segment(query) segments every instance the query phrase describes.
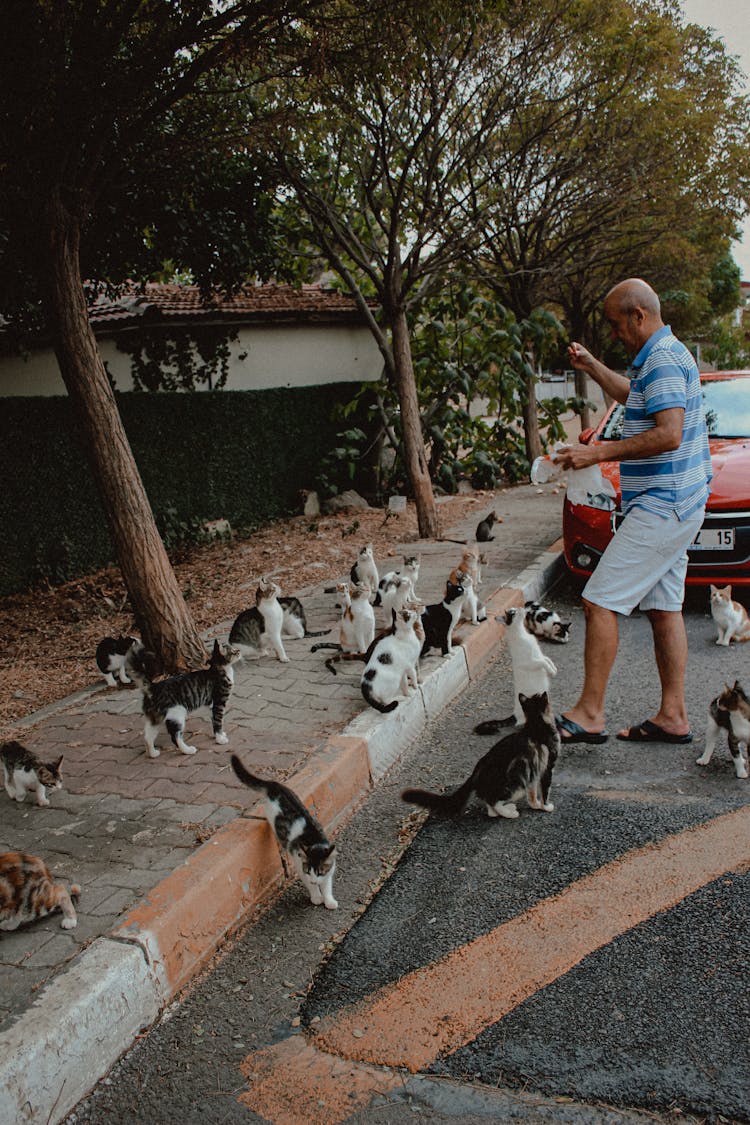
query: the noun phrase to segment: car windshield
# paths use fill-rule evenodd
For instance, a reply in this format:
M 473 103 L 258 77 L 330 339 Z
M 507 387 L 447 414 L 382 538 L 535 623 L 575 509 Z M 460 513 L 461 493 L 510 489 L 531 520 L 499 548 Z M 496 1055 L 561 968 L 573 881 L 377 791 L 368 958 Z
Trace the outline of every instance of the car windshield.
M 709 434 L 713 438 L 750 438 L 750 377 L 733 378 L 706 381 L 702 385 L 703 402 Z M 600 435 L 600 440 L 611 441 L 621 439 L 624 416 L 624 406 L 617 405 L 607 420 Z

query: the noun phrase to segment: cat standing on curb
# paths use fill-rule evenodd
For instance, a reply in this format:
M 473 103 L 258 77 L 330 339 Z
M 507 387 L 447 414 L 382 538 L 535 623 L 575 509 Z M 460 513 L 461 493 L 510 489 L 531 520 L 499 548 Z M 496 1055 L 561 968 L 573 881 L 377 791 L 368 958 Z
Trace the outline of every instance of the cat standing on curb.
M 731 641 L 750 641 L 750 618 L 747 611 L 743 605 L 731 597 L 732 589 L 731 584 L 721 589 L 711 584 L 710 589 L 710 602 L 711 614 L 718 630 L 717 645 L 728 646 Z
M 517 802 L 525 797 L 530 808 L 538 811 L 553 812 L 554 806 L 549 800 L 552 772 L 560 750 L 560 738 L 547 694 L 543 692 L 530 698 L 521 693 L 518 701 L 526 721 L 494 745 L 477 763 L 470 777 L 455 791 L 445 794 L 437 794 L 419 789 L 406 789 L 401 796 L 405 802 L 415 804 L 447 817 L 457 817 L 463 812 L 473 793 L 484 803 L 489 816 L 513 819 L 519 816 Z
M 0 855 L 0 930 L 11 931 L 22 925 L 45 916 L 58 908 L 64 912 L 60 928 L 71 929 L 77 926 L 77 918 L 72 900 L 81 894 L 81 887 L 73 883 L 69 893 L 64 884 L 55 882 L 47 866 L 41 858 L 25 853 L 7 852 Z
M 419 684 L 418 661 L 425 637 L 419 614 L 415 610 L 405 609 L 393 615 L 393 630 L 374 643 L 365 669 L 361 679 L 361 692 L 366 702 L 380 712 L 386 713 L 395 709 L 399 702 L 393 697 L 400 694 L 407 697 Z
M 750 741 L 750 701 L 740 685 L 736 680 L 733 687 L 726 685 L 722 693 L 711 702 L 705 738 L 705 751 L 696 761 L 698 765 L 707 766 L 713 755 L 720 730 L 726 730 L 729 748 L 733 760 L 737 779 L 744 779 L 748 778 L 747 757 L 748 745 Z M 742 750 L 744 744 L 744 757 Z
M 104 637 L 97 646 L 95 657 L 97 665 L 108 686 L 116 686 L 116 675 L 122 684 L 132 683 L 126 672 L 126 656 L 132 646 L 139 643 L 136 637 L 120 635 L 116 637 Z
M 513 607 L 495 619 L 506 624 L 506 638 L 512 661 L 515 705 L 513 715 L 503 719 L 487 720 L 475 726 L 474 731 L 479 734 L 493 734 L 514 721 L 520 723 L 524 722 L 524 712 L 519 698 L 521 694 L 529 696 L 543 693 L 549 695 L 550 676 L 557 675 L 557 666 L 542 652 L 537 639 L 527 630 L 524 608 Z
M 47 807 L 50 803 L 46 796 L 46 788 L 55 789 L 62 789 L 62 754 L 56 761 L 49 763 L 44 762 L 17 741 L 10 741 L 0 746 L 0 760 L 3 770 L 5 787 L 9 797 L 20 803 L 24 801 L 28 791 L 36 794 L 36 802 L 39 807 Z
M 324 904 L 327 909 L 336 909 L 339 905 L 333 895 L 333 879 L 336 863 L 336 846 L 329 842 L 320 824 L 294 792 L 282 783 L 260 779 L 249 772 L 238 757 L 232 753 L 231 761 L 235 774 L 246 785 L 263 793 L 265 815 L 282 850 L 288 853 L 314 905 Z
M 240 649 L 227 645 L 221 647 L 216 639 L 207 668 L 176 675 L 154 682 L 151 678 L 155 657 L 141 645 L 128 655 L 128 670 L 143 694 L 142 710 L 145 718 L 144 736 L 149 757 L 158 757 L 160 752 L 154 743 L 160 728 L 163 724 L 173 743 L 183 754 L 194 755 L 198 748 L 185 743 L 183 736 L 187 715 L 202 707 L 211 707 L 213 733 L 217 743 L 224 746 L 229 740 L 223 728 L 225 710 L 234 682 L 234 663 L 240 659 Z
M 243 658 L 252 658 L 275 653 L 280 662 L 289 662 L 282 640 L 282 633 L 284 622 L 284 608 L 279 600 L 280 586 L 265 576 L 261 576 L 256 592 L 255 605 L 239 614 L 232 625 L 229 636 L 229 644 L 237 648 Z

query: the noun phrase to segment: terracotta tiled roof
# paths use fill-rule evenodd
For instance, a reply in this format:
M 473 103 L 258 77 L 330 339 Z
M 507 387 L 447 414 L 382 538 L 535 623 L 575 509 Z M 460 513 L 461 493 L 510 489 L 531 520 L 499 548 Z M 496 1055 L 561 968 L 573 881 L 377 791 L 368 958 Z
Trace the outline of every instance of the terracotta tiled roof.
M 283 321 L 290 322 L 363 323 L 362 315 L 351 297 L 319 285 L 305 285 L 298 289 L 287 285 L 270 284 L 245 287 L 230 297 L 214 297 L 204 302 L 196 286 L 148 283 L 144 288 L 138 287 L 124 293 L 119 299 L 97 298 L 89 307 L 90 320 L 97 333 L 112 329 L 119 329 L 145 323 L 184 323 L 221 320 L 262 323 Z

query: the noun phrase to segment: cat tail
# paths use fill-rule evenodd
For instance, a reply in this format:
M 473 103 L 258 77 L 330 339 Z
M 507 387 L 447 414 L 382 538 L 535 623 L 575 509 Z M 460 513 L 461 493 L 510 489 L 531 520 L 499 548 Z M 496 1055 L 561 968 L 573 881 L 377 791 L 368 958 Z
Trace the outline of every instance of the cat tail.
M 432 812 L 438 813 L 446 817 L 458 817 L 464 810 L 472 794 L 474 786 L 474 773 L 456 790 L 449 793 L 439 794 L 420 789 L 407 789 L 402 792 L 401 797 L 403 801 L 425 808 Z
M 325 665 L 332 674 L 337 675 L 336 669 L 333 665 L 341 661 L 364 661 L 368 659 L 368 653 L 344 653 L 342 649 L 339 655 L 326 658 Z M 335 647 L 332 645 L 326 646 L 322 644 L 314 647 L 322 648 L 327 647 Z
M 516 721 L 515 717 L 512 713 L 511 715 L 501 719 L 486 720 L 476 725 L 473 729 L 475 734 L 484 735 L 489 735 L 497 733 L 506 727 L 515 725 Z
M 237 755 L 232 754 L 230 760 L 235 773 L 239 780 L 249 787 L 257 790 L 267 791 L 268 783 L 252 774 L 247 769 Z
M 323 642 L 312 645 L 310 651 L 312 653 L 324 649 L 333 649 L 337 651 L 342 651 L 342 647 L 341 644 L 333 642 Z M 325 632 L 331 632 L 329 630 Z
M 308 638 L 313 637 L 321 636 L 330 634 L 332 630 L 329 627 L 329 629 L 318 631 L 309 631 L 305 630 L 304 637 Z M 321 646 L 313 646 L 312 651 Z
M 361 692 L 366 702 L 381 713 L 388 713 L 394 710 L 398 705 L 398 701 L 395 700 L 388 704 L 383 704 L 373 696 L 370 685 L 366 680 L 361 683 Z

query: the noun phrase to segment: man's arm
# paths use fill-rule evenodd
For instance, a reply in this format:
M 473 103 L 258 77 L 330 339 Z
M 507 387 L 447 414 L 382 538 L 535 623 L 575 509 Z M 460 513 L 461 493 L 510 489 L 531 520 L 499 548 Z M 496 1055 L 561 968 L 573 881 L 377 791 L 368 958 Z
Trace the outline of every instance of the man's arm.
M 594 357 L 581 345 L 577 343 L 571 343 L 568 348 L 569 358 L 574 367 L 585 372 L 599 385 L 606 395 L 622 404 L 626 402 L 630 388 L 630 380 L 625 376 L 613 371 Z
M 553 454 L 555 463 L 565 469 L 579 469 L 605 461 L 637 460 L 661 453 L 678 449 L 682 440 L 684 408 L 674 407 L 657 412 L 652 416 L 654 423 L 652 428 L 624 439 L 573 446 L 562 449 Z

